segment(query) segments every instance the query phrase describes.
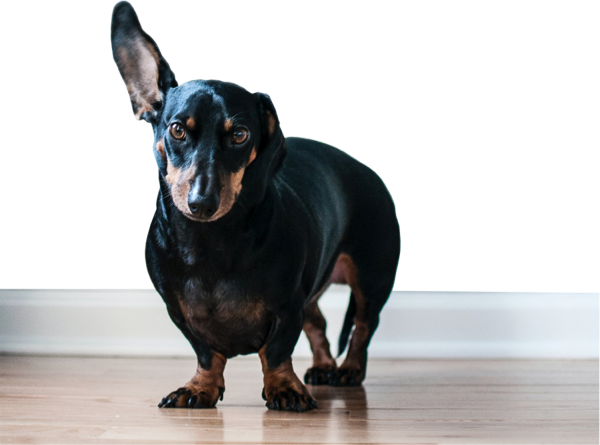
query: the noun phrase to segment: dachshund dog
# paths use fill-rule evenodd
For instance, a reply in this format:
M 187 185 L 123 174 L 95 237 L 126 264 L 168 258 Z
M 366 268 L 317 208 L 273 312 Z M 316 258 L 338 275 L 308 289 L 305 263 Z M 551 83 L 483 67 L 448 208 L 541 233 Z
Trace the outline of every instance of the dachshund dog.
M 369 342 L 379 323 L 379 315 L 392 290 L 400 253 L 400 235 L 394 204 L 382 180 L 373 171 L 336 148 L 308 139 L 284 138 L 273 103 L 267 94 L 250 93 L 238 85 L 214 80 L 195 80 L 180 85 L 153 39 L 143 31 L 132 5 L 123 1 L 114 7 L 111 30 L 113 56 L 129 93 L 135 117 L 151 123 L 154 133 L 154 153 L 159 171 L 160 190 L 146 245 L 146 263 L 152 282 L 164 300 L 169 316 L 193 347 L 198 360 L 197 372 L 187 384 L 166 396 L 158 407 L 213 408 L 225 391 L 223 372 L 227 360 L 240 354 L 259 353 L 264 377 L 263 397 L 269 409 L 303 411 L 317 408 L 317 403 L 292 369 L 291 355 L 303 329 L 313 350 L 313 366 L 305 372 L 304 382 L 311 385 L 360 386 L 365 377 Z M 348 346 L 346 358 L 338 368 L 325 335 L 326 322 L 316 302 L 331 283 L 347 283 L 352 291 L 339 342 L 340 355 Z

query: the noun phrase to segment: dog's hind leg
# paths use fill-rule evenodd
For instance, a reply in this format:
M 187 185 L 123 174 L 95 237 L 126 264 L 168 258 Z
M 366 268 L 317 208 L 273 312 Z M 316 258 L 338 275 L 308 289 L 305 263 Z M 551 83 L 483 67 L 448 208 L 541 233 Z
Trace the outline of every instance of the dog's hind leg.
M 345 348 L 350 331 L 354 325 L 347 354 L 343 363 L 333 374 L 329 382 L 330 386 L 360 386 L 366 375 L 367 359 L 367 349 L 371 339 L 379 323 L 379 315 L 392 290 L 397 262 L 397 256 L 389 260 L 386 255 L 378 258 L 367 258 L 354 255 L 342 254 L 336 266 L 338 276 L 352 288 L 350 303 L 340 338 L 340 355 Z
M 356 312 L 352 320 L 354 327 L 349 343 L 348 352 L 344 361 L 340 367 L 335 371 L 329 382 L 330 386 L 356 386 L 360 385 L 366 376 L 367 358 L 367 349 L 371 339 L 379 323 L 379 312 L 382 307 L 373 307 L 365 297 L 363 292 L 359 289 L 354 287 L 352 291 L 351 298 L 355 299 Z M 391 290 L 384 291 L 382 295 L 389 294 Z
M 313 353 L 313 366 L 307 370 L 304 379 L 305 384 L 318 385 L 324 385 L 328 384 L 336 368 L 336 363 L 330 352 L 330 346 L 325 334 L 326 326 L 326 321 L 321 312 L 318 306 L 316 297 L 305 309 L 304 314 L 305 315 L 303 329 L 310 343 L 311 349 Z

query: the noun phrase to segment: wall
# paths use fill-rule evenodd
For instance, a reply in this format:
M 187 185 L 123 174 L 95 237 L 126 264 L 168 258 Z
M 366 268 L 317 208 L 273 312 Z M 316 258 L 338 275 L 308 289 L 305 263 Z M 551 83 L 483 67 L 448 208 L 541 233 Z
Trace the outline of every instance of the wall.
M 489 293 L 445 292 L 393 292 L 382 312 L 380 324 L 369 347 L 370 358 L 598 358 L 599 344 L 599 294 Z M 153 290 L 59 290 L 0 290 L 0 352 L 16 353 L 106 355 L 193 356 L 193 350 L 169 318 L 160 296 Z M 318 303 L 327 320 L 327 334 L 335 354 L 349 295 L 346 287 L 333 285 Z M 311 356 L 308 342 L 302 333 L 294 352 L 296 357 Z

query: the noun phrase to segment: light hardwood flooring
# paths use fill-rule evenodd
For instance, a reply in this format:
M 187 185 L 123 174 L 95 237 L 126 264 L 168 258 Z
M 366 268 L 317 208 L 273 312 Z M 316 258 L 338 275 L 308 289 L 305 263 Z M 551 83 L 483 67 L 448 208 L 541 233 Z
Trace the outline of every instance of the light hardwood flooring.
M 239 358 L 228 361 L 225 375 L 227 391 L 216 409 L 198 410 L 156 408 L 161 398 L 187 381 L 195 370 L 193 359 L 88 358 L 23 356 L 0 356 L 0 443 L 174 443 L 312 443 L 598 443 L 598 361 L 554 360 L 370 360 L 366 382 L 362 388 L 309 387 L 319 404 L 319 410 L 305 413 L 272 412 L 266 409 L 261 398 L 262 376 L 257 358 Z M 296 360 L 293 366 L 301 377 L 310 362 L 305 360 Z

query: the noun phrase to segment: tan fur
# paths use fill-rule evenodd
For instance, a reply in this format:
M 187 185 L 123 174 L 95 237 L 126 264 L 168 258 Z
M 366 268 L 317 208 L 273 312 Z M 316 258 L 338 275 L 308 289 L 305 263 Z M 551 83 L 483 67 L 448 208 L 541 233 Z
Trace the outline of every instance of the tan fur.
M 192 129 L 192 131 L 195 127 L 195 120 L 193 117 L 189 117 L 186 121 L 186 125 L 188 129 Z
M 213 352 L 211 367 L 210 369 L 203 369 L 199 363 L 196 372 L 192 379 L 184 385 L 192 394 L 197 396 L 200 401 L 207 406 L 214 406 L 217 402 L 220 396 L 219 389 L 225 387 L 224 377 L 223 374 L 227 359 L 219 353 Z M 178 397 L 176 407 L 187 408 L 188 397 L 184 395 L 183 397 Z
M 269 135 L 273 137 L 275 129 L 276 124 L 276 120 L 272 113 L 270 111 L 266 111 L 268 126 Z
M 165 178 L 171 188 L 171 194 L 173 201 L 177 208 L 185 214 L 190 216 L 192 215 L 188 205 L 188 197 L 191 187 L 191 181 L 196 177 L 196 166 L 192 166 L 186 170 L 179 169 L 173 166 L 169 159 L 167 162 L 167 175 Z
M 166 154 L 164 144 L 164 140 L 162 139 L 158 141 L 156 145 L 156 148 L 160 156 L 164 159 L 166 159 Z
M 336 369 L 336 363 L 331 354 L 330 350 L 330 346 L 325 334 L 325 328 L 326 322 L 317 304 L 316 300 L 305 308 L 305 320 L 303 326 L 303 330 L 308 338 L 313 355 L 313 366 L 323 369 Z
M 226 119 L 224 125 L 225 131 L 230 131 L 233 127 L 233 121 L 230 119 Z
M 300 403 L 303 409 L 313 409 L 309 402 L 313 398 L 308 390 L 296 375 L 292 366 L 292 359 L 290 358 L 274 369 L 270 369 L 267 363 L 267 355 L 266 353 L 267 347 L 263 346 L 258 352 L 262 365 L 265 396 L 268 403 L 272 402 L 274 397 L 292 391 L 296 392 L 300 398 Z M 286 397 L 281 397 L 281 409 L 289 408 L 285 406 L 288 402 Z
M 224 380 L 223 373 L 227 359 L 222 355 L 214 351 L 212 358 L 211 368 L 208 370 L 204 369 L 199 365 L 194 376 L 186 386 L 220 387 L 224 387 Z
M 242 181 L 246 168 L 256 157 L 256 151 L 253 147 L 248 163 L 236 172 L 228 174 L 221 172 L 220 175 L 222 186 L 219 197 L 220 199 L 220 204 L 218 209 L 213 216 L 203 221 L 209 222 L 217 220 L 229 212 L 235 203 L 242 189 Z M 196 219 L 190 211 L 188 204 L 188 197 L 191 186 L 191 182 L 195 178 L 196 170 L 194 166 L 185 171 L 175 168 L 168 159 L 167 168 L 167 177 L 165 178 L 171 187 L 171 194 L 176 207 L 187 216 L 192 219 Z
M 236 172 L 229 174 L 225 174 L 221 173 L 222 188 L 220 194 L 220 204 L 216 213 L 211 217 L 209 221 L 213 221 L 223 216 L 231 210 L 241 191 L 242 187 L 241 183 L 245 172 L 245 166 Z
M 187 300 L 180 299 L 179 302 L 182 313 L 188 324 L 211 345 L 225 349 L 230 347 L 232 341 L 239 341 L 239 335 L 243 336 L 262 325 L 266 313 L 264 301 L 253 299 L 239 299 L 215 298 L 220 302 L 216 304 L 191 303 L 187 301 L 195 301 L 193 296 Z
M 255 147 L 253 147 L 247 165 L 248 166 L 254 161 L 257 155 L 257 153 Z
M 355 327 L 346 359 L 341 367 L 351 369 L 363 369 L 362 363 L 366 361 L 364 354 L 366 340 L 368 336 L 368 326 L 366 322 L 366 307 L 364 297 L 359 284 L 357 267 L 351 257 L 345 253 L 341 253 L 337 259 L 332 273 L 327 283 L 313 298 L 305 310 L 306 315 L 303 329 L 309 340 L 313 354 L 313 366 L 321 368 L 335 368 L 336 364 L 330 352 L 330 346 L 325 334 L 325 320 L 318 307 L 317 301 L 331 283 L 348 284 L 351 288 L 357 304 L 357 309 L 354 321 Z
M 152 46 L 146 46 L 141 40 L 135 40 L 127 47 L 122 47 L 118 49 L 118 59 L 117 64 L 127 87 L 131 100 L 136 106 L 135 116 L 139 121 L 143 113 L 150 111 L 154 111 L 152 104 L 162 100 L 162 95 L 158 87 L 158 55 Z
M 356 314 L 354 318 L 354 328 L 350 342 L 347 355 L 343 363 L 339 369 L 359 370 L 361 371 L 357 378 L 359 382 L 364 379 L 367 359 L 366 354 L 369 331 L 367 321 L 366 304 L 363 293 L 360 286 L 357 267 L 352 259 L 348 254 L 342 253 L 338 258 L 335 265 L 334 270 L 328 282 L 333 283 L 347 284 L 351 287 L 356 303 Z

